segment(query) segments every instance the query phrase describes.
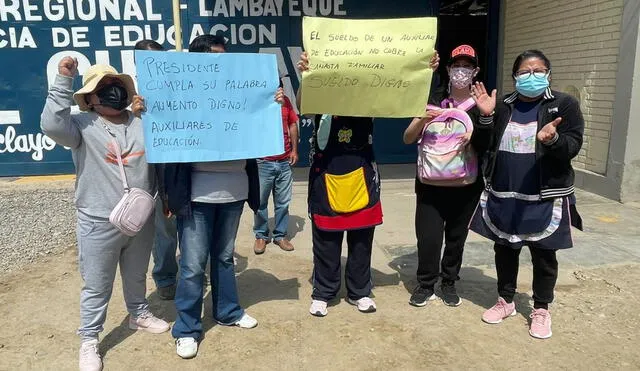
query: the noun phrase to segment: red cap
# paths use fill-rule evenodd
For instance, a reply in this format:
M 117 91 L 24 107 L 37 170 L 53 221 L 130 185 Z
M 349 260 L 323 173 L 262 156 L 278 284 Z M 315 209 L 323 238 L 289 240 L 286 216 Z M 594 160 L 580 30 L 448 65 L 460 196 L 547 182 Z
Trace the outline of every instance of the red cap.
M 455 58 L 462 57 L 466 57 L 472 59 L 477 66 L 478 62 L 477 55 L 475 51 L 471 46 L 467 45 L 461 45 L 457 47 L 451 52 L 451 55 L 449 63 L 452 63 Z

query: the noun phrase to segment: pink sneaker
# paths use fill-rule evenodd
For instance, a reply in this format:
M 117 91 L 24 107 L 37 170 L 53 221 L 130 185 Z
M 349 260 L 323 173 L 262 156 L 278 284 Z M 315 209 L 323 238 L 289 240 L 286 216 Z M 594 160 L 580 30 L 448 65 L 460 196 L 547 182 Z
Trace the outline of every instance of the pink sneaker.
M 482 316 L 482 320 L 486 323 L 491 324 L 497 324 L 503 321 L 503 319 L 513 316 L 517 314 L 515 307 L 515 303 L 508 303 L 500 296 L 497 303 L 491 308 L 484 312 Z
M 530 328 L 529 332 L 532 337 L 540 339 L 546 339 L 552 337 L 551 322 L 551 315 L 549 311 L 545 309 L 539 308 L 541 309 L 534 309 L 530 316 L 531 320 Z
M 133 330 L 142 330 L 151 333 L 155 334 L 159 334 L 167 331 L 170 329 L 170 325 L 165 321 L 156 317 L 152 313 L 148 312 L 136 318 L 130 316 L 129 321 L 129 328 Z

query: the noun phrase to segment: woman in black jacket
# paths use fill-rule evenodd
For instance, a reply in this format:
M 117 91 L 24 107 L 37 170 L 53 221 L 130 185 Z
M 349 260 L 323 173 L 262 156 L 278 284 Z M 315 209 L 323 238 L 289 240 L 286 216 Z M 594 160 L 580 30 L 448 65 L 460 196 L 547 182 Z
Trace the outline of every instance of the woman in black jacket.
M 494 241 L 499 298 L 497 304 L 485 312 L 481 318 L 487 323 L 494 324 L 516 314 L 514 300 L 521 247 L 527 245 L 531 252 L 533 268 L 533 289 L 534 309 L 531 315 L 530 336 L 545 339 L 551 336 L 551 317 L 547 307 L 553 300 L 558 268 L 555 251 L 572 247 L 571 225 L 581 228 L 581 221 L 575 208 L 574 185 L 574 172 L 570 162 L 578 154 L 583 142 L 584 122 L 578 101 L 572 97 L 549 88 L 551 67 L 549 59 L 539 50 L 527 50 L 517 57 L 513 66 L 513 76 L 516 92 L 508 95 L 496 107 L 494 115 L 494 137 L 484 165 L 486 186 L 471 224 L 472 230 Z

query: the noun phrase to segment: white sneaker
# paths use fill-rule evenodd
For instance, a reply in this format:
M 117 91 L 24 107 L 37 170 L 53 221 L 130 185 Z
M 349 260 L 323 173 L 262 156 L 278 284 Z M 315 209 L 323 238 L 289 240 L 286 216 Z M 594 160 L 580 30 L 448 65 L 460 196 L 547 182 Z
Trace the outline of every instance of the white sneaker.
M 129 321 L 129 328 L 133 330 L 141 330 L 149 332 L 149 333 L 158 334 L 168 331 L 170 329 L 170 325 L 165 321 L 156 317 L 151 313 L 147 312 L 136 318 L 130 316 Z
M 319 317 L 323 317 L 327 315 L 328 314 L 327 307 L 327 302 L 319 300 L 313 300 L 310 307 L 309 312 L 313 315 Z
M 194 358 L 197 354 L 198 349 L 198 345 L 197 341 L 193 338 L 189 337 L 185 337 L 183 338 L 178 338 L 176 341 L 176 352 L 181 358 L 186 359 Z
M 363 313 L 371 313 L 376 311 L 377 309 L 375 302 L 369 297 L 364 297 L 358 300 L 354 300 L 347 297 L 347 301 L 349 304 L 357 306 L 358 310 Z
M 245 313 L 241 319 L 234 324 L 234 325 L 244 329 L 249 329 L 254 328 L 258 325 L 258 321 L 256 319 Z
M 98 341 L 99 340 L 95 339 L 82 342 L 80 347 L 79 354 L 79 371 L 101 371 L 103 368 L 103 364 L 100 356 L 98 352 Z

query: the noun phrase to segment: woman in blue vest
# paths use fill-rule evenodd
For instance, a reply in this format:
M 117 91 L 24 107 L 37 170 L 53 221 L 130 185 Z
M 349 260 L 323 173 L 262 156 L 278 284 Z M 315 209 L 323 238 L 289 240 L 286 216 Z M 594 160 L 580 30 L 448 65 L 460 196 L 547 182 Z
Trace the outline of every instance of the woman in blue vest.
M 337 296 L 341 283 L 341 250 L 345 231 L 347 235 L 348 254 L 345 277 L 347 292 L 347 302 L 356 306 L 361 313 L 376 312 L 376 304 L 371 298 L 371 255 L 375 226 L 382 224 L 382 209 L 380 201 L 380 179 L 373 150 L 373 117 L 350 117 L 325 114 L 314 116 L 314 130 L 311 143 L 308 201 L 309 212 L 312 222 L 314 265 L 312 303 L 309 310 L 312 315 L 322 317 L 327 315 L 327 303 Z M 301 72 L 309 70 L 308 55 L 304 52 L 297 66 Z M 437 53 L 430 63 L 433 69 L 437 68 L 439 60 Z M 300 89 L 297 99 L 300 107 L 301 98 Z

